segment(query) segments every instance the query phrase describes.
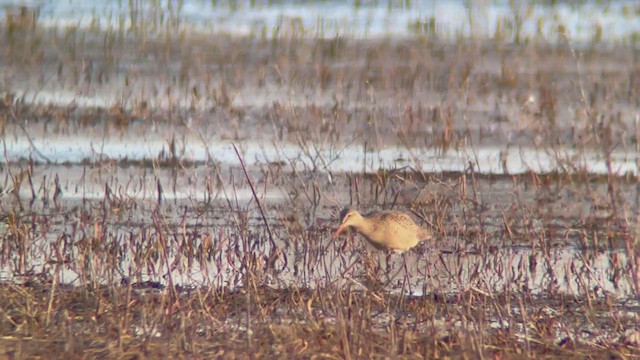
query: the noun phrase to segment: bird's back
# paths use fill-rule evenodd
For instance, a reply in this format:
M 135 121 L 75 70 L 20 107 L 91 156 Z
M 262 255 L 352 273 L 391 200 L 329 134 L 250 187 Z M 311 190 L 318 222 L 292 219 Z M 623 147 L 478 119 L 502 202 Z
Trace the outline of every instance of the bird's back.
M 430 239 L 431 235 L 429 231 L 416 224 L 410 216 L 404 213 L 395 211 L 379 211 L 365 215 L 372 223 L 373 228 L 371 233 L 368 237 L 371 243 L 377 247 L 383 247 L 394 250 L 407 250 L 411 248 L 421 241 Z

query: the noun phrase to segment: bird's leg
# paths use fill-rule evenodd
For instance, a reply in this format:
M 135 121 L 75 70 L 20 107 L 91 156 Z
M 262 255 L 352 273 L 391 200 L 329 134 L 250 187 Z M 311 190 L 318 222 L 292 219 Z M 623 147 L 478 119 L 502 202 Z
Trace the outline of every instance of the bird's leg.
M 392 254 L 391 251 L 386 251 L 385 268 L 385 272 L 388 278 L 392 269 L 391 254 Z
M 435 287 L 434 282 L 438 280 L 435 279 L 435 266 L 438 261 L 436 260 L 432 262 L 433 256 L 430 256 L 425 259 L 424 272 L 420 272 L 420 275 L 424 277 L 424 287 L 428 283 L 432 289 Z M 438 257 L 439 259 L 445 267 L 446 270 L 446 265 L 442 256 L 441 251 Z M 426 291 L 426 287 L 424 290 Z
M 385 275 L 387 279 L 385 287 L 390 285 L 393 286 L 392 281 L 397 277 L 399 273 L 402 269 L 400 269 L 392 275 L 393 266 L 392 257 L 394 251 L 389 250 L 386 253 Z
M 406 252 L 404 252 L 403 254 L 402 252 L 403 262 L 403 266 L 405 273 L 405 280 L 407 280 L 406 282 L 408 285 L 409 294 L 411 294 L 412 293 L 411 286 L 410 278 L 408 269 L 406 256 Z
M 383 268 L 383 266 L 382 262 L 379 255 L 377 254 L 376 253 L 375 260 L 375 269 L 374 274 L 373 274 L 376 279 L 378 278 L 381 272 L 384 267 L 386 267 L 386 263 Z

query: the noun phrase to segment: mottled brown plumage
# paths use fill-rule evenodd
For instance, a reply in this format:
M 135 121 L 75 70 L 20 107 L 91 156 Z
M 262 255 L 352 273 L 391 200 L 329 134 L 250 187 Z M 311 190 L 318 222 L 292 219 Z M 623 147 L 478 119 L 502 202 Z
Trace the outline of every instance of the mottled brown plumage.
M 341 211 L 341 224 L 336 232 L 336 236 L 341 234 L 348 227 L 353 228 L 367 239 L 371 245 L 380 250 L 385 250 L 406 251 L 417 245 L 421 241 L 430 239 L 432 237 L 431 232 L 417 225 L 410 216 L 404 213 L 396 211 L 379 211 L 364 215 L 361 215 L 357 210 L 347 207 Z

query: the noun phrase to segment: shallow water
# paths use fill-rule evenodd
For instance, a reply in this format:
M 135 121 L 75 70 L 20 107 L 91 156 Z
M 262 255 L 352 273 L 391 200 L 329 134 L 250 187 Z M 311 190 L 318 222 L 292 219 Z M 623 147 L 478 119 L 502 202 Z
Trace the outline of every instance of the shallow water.
M 287 143 L 262 142 L 255 140 L 237 143 L 244 161 L 251 166 L 260 166 L 277 163 L 290 163 L 290 159 L 299 160 L 289 167 L 300 171 L 317 167 L 320 172 L 344 172 L 356 169 L 363 173 L 402 168 L 408 166 L 419 171 L 431 173 L 465 171 L 471 163 L 478 174 L 511 174 L 564 172 L 569 165 L 579 171 L 591 174 L 638 175 L 639 154 L 634 150 L 616 150 L 609 153 L 610 164 L 600 151 L 559 146 L 554 148 L 518 146 L 479 146 L 443 151 L 439 149 L 421 148 L 410 148 L 397 146 L 381 147 L 373 151 L 365 151 L 361 146 L 337 145 L 316 146 L 312 154 L 307 153 L 309 148 Z M 160 131 L 134 136 L 128 134 L 117 137 L 46 135 L 31 138 L 18 134 L 3 139 L 4 155 L 0 162 L 16 162 L 32 158 L 38 162 L 50 161 L 55 164 L 95 163 L 105 161 L 151 162 L 155 159 L 170 160 L 170 141 Z M 240 161 L 233 147 L 234 141 L 216 140 L 205 142 L 195 137 L 189 136 L 180 141 L 179 162 L 203 164 L 211 159 L 223 166 L 240 166 Z
M 224 217 L 209 220 L 207 224 L 192 225 L 185 228 L 187 232 L 198 232 L 203 236 L 215 236 L 210 260 L 200 258 L 201 243 L 196 241 L 189 252 L 178 255 L 170 250 L 170 272 L 162 258 L 133 264 L 134 253 L 127 251 L 146 239 L 156 239 L 151 224 L 145 224 L 146 215 L 137 219 L 129 218 L 126 226 L 104 224 L 109 230 L 108 243 L 120 247 L 121 254 L 117 267 L 103 261 L 105 254 L 96 249 L 94 253 L 79 252 L 80 243 L 87 240 L 80 231 L 75 240 L 66 239 L 75 248 L 66 254 L 72 263 L 58 267 L 43 260 L 51 257 L 47 244 L 55 242 L 63 234 L 73 233 L 74 222 L 54 226 L 46 236 L 49 240 L 37 240 L 26 264 L 27 273 L 21 272 L 14 261 L 6 263 L 0 271 L 0 280 L 22 282 L 43 271 L 56 274 L 63 284 L 82 285 L 87 283 L 118 284 L 125 279 L 140 284 L 149 281 L 168 287 L 170 277 L 173 284 L 185 287 L 210 287 L 235 289 L 243 286 L 247 263 L 251 263 L 254 274 L 265 278 L 264 285 L 284 289 L 298 287 L 311 289 L 350 284 L 365 290 L 372 286 L 408 296 L 420 296 L 424 294 L 457 294 L 471 290 L 484 294 L 501 294 L 506 293 L 556 296 L 560 294 L 598 298 L 613 296 L 617 298 L 635 298 L 634 280 L 630 272 L 625 250 L 581 250 L 565 246 L 553 247 L 545 251 L 524 246 L 495 246 L 490 250 L 472 250 L 478 246 L 471 244 L 458 244 L 461 240 L 439 240 L 438 244 L 425 244 L 407 253 L 386 255 L 372 249 L 361 239 L 330 240 L 331 229 L 324 230 L 319 243 L 303 243 L 303 239 L 293 240 L 286 235 L 286 230 L 276 226 L 272 229 L 276 234 L 276 251 L 269 245 L 264 228 L 250 227 L 248 233 L 250 250 L 247 252 L 238 236 L 236 224 L 226 222 Z M 146 269 L 130 279 L 126 270 L 141 267 Z M 184 240 L 179 240 L 171 246 L 183 253 Z M 86 264 L 87 268 L 77 267 L 76 260 Z M 267 261 L 277 253 L 270 269 Z M 152 244 L 147 244 L 148 250 L 156 247 Z M 278 219 L 269 218 L 274 225 Z M 179 238 L 182 231 L 174 231 Z
M 70 166 L 36 167 L 32 177 L 33 188 L 24 184 L 18 193 L 6 190 L 0 201 L 4 214 L 18 214 L 29 235 L 30 251 L 4 249 L 2 278 L 21 282 L 23 273 L 55 272 L 62 282 L 79 285 L 86 282 L 117 283 L 129 277 L 127 269 L 138 269 L 133 282 L 151 281 L 168 286 L 168 277 L 181 286 L 210 286 L 235 288 L 242 285 L 248 270 L 263 277 L 268 285 L 279 288 L 299 287 L 313 288 L 339 284 L 356 284 L 360 287 L 381 286 L 388 291 L 414 295 L 437 293 L 454 294 L 470 290 L 489 293 L 524 292 L 538 295 L 563 294 L 582 296 L 633 298 L 635 291 L 631 265 L 625 243 L 624 228 L 614 239 L 606 239 L 615 228 L 607 224 L 610 210 L 597 208 L 592 201 L 581 197 L 579 188 L 567 188 L 545 199 L 541 191 L 524 179 L 514 183 L 509 177 L 479 181 L 482 207 L 474 211 L 471 200 L 461 199 L 445 185 L 389 182 L 386 189 L 398 191 L 385 196 L 395 200 L 401 208 L 409 205 L 404 198 L 411 198 L 414 187 L 428 189 L 425 205 L 416 205 L 433 226 L 445 220 L 443 231 L 436 234 L 436 241 L 424 244 L 405 254 L 386 255 L 373 250 L 360 236 L 331 237 L 337 226 L 338 205 L 349 201 L 349 179 L 343 175 L 332 178 L 304 175 L 322 194 L 317 205 L 292 195 L 293 190 L 304 192 L 303 187 L 285 181 L 292 173 L 282 173 L 280 180 L 256 168 L 249 173 L 265 215 L 263 219 L 243 172 L 231 166 L 217 170 L 203 166 L 181 170 L 161 168 L 153 169 L 112 166 L 101 168 Z M 365 189 L 375 186 L 376 178 L 360 178 L 361 200 L 365 204 L 375 199 Z M 168 240 L 168 268 L 160 252 L 163 237 Z M 2 226 L 7 237 L 17 231 L 6 218 Z M 619 204 L 631 212 L 639 205 L 629 199 Z M 218 177 L 225 179 L 215 187 L 208 186 L 209 180 Z M 55 265 L 57 259 L 64 258 L 68 263 Z M 637 191 L 632 185 L 619 191 Z M 270 224 L 271 236 L 263 222 Z M 158 183 L 163 190 L 159 197 Z

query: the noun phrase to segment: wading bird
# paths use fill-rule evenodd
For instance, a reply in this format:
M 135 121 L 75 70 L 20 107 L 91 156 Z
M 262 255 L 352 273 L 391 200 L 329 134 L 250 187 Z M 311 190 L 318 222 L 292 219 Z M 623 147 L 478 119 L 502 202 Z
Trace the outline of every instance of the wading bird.
M 350 207 L 346 207 L 341 212 L 341 223 L 335 234 L 337 237 L 348 227 L 352 228 L 365 237 L 367 241 L 377 249 L 403 252 L 410 249 L 415 246 L 421 241 L 431 239 L 432 235 L 430 231 L 417 225 L 408 214 L 396 211 L 378 211 L 363 215 L 356 210 Z

